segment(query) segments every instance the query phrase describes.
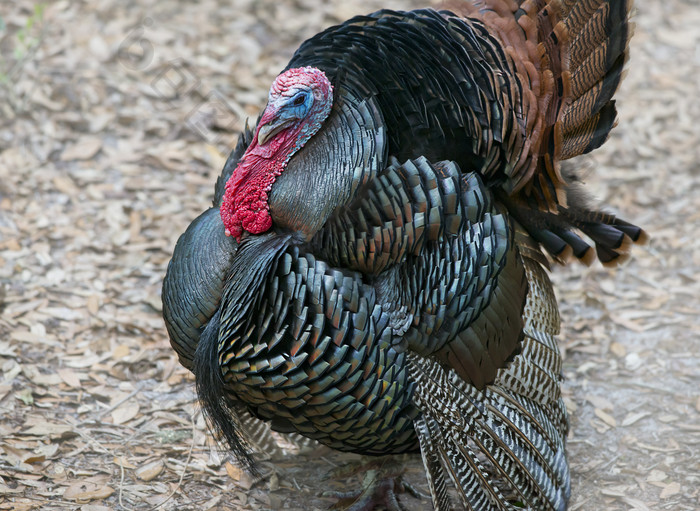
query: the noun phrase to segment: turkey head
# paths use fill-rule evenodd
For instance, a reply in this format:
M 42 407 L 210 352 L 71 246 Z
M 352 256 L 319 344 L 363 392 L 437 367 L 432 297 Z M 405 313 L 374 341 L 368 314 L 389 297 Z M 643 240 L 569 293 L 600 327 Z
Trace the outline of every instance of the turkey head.
M 290 159 L 319 129 L 331 110 L 333 89 L 325 74 L 316 68 L 305 67 L 287 70 L 276 78 L 271 88 L 267 106 L 257 126 L 254 138 L 227 183 L 221 209 L 221 216 L 228 235 L 233 235 L 239 242 L 245 231 L 255 234 L 266 232 L 272 227 L 268 195 L 276 179 L 285 169 Z

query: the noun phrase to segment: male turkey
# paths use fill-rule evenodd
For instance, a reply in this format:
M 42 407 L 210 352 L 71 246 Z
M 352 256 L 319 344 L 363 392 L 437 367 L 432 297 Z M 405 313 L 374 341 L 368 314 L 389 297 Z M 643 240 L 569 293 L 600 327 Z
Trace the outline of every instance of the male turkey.
M 198 393 L 207 417 L 243 465 L 254 467 L 240 421 L 263 420 L 275 431 L 299 434 L 340 450 L 379 455 L 421 450 L 435 509 L 452 509 L 446 473 L 464 509 L 565 509 L 571 488 L 564 446 L 568 420 L 559 389 L 561 361 L 555 338 L 560 326 L 556 302 L 546 271 L 550 258 L 563 262 L 573 256 L 589 264 L 596 255 L 579 233 L 587 234 L 603 264 L 617 264 L 645 234 L 637 227 L 589 207 L 574 176 L 562 171 L 561 161 L 601 146 L 615 121 L 614 95 L 627 57 L 629 3 L 625 0 L 485 0 L 451 5 L 452 11 L 383 11 L 351 19 L 304 42 L 272 85 L 267 105 L 254 130 L 243 132 L 216 185 L 214 206 L 198 217 L 178 241 L 163 287 L 164 316 L 172 344 L 183 365 L 195 373 Z

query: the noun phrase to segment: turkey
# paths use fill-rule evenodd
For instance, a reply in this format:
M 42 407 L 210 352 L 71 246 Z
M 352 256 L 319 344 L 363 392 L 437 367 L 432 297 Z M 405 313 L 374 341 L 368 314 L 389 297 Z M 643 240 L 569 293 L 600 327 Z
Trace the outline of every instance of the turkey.
M 247 436 L 250 424 L 264 423 L 274 432 L 298 434 L 339 450 L 377 456 L 420 451 L 435 508 L 565 510 L 571 492 L 565 446 L 568 418 L 560 393 L 561 359 L 556 342 L 560 319 L 548 272 L 551 261 L 617 264 L 647 235 L 640 228 L 593 207 L 573 169 L 561 162 L 601 146 L 616 121 L 613 97 L 628 55 L 630 1 L 620 0 L 477 0 L 450 4 L 448 10 L 380 11 L 325 30 L 302 44 L 270 89 L 268 102 L 254 129 L 245 129 L 217 181 L 213 206 L 193 221 L 176 245 L 163 285 L 164 316 L 171 342 L 182 364 L 195 374 L 198 395 L 211 426 L 245 467 L 256 470 L 250 444 L 263 443 L 264 427 Z

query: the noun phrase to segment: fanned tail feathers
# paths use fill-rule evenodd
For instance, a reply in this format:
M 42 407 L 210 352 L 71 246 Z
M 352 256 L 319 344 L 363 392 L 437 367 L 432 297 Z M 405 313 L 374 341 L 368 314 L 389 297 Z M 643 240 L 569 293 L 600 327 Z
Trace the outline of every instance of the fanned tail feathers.
M 529 87 L 538 99 L 538 118 L 545 120 L 542 129 L 531 130 L 529 137 L 534 149 L 533 170 L 514 185 L 505 186 L 502 198 L 516 218 L 556 261 L 564 263 L 573 256 L 588 265 L 597 257 L 605 265 L 615 265 L 625 260 L 632 244 L 646 242 L 647 236 L 642 229 L 591 206 L 591 201 L 580 199 L 579 183 L 572 182 L 561 167 L 563 161 L 596 149 L 606 141 L 616 122 L 616 109 L 613 97 L 624 75 L 624 67 L 629 55 L 628 48 L 633 26 L 628 20 L 633 0 L 519 0 L 516 5 L 500 0 L 475 0 L 479 14 L 492 29 L 503 37 L 502 21 L 510 9 L 522 30 L 527 44 L 537 48 L 535 59 L 532 52 L 511 53 L 516 69 L 538 69 L 537 78 L 533 80 L 533 72 L 520 73 L 523 86 Z M 584 233 L 595 246 L 595 250 L 579 234 Z

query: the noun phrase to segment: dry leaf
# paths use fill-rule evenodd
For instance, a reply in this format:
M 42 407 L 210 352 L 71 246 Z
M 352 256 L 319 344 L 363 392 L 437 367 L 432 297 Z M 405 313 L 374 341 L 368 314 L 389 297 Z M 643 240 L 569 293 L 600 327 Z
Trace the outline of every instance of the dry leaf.
M 53 178 L 52 183 L 56 190 L 69 196 L 75 197 L 80 193 L 78 188 L 70 177 L 66 175 L 61 175 Z
M 34 333 L 29 331 L 15 331 L 10 334 L 10 338 L 16 341 L 22 342 L 33 343 L 37 343 L 40 341 L 40 337 Z
M 2 242 L 1 245 L 4 250 L 15 251 L 20 251 L 22 247 L 18 240 L 14 238 L 12 238 Z
M 672 482 L 665 487 L 661 492 L 660 497 L 661 499 L 665 499 L 679 493 L 681 488 L 679 482 Z
M 609 400 L 603 397 L 591 394 L 586 395 L 586 400 L 591 403 L 594 407 L 606 410 L 610 410 L 614 409 L 613 403 Z
M 595 408 L 594 411 L 595 415 L 599 418 L 605 423 L 609 426 L 613 428 L 617 426 L 616 420 L 611 415 L 599 408 Z
M 242 469 L 234 465 L 229 462 L 225 462 L 225 468 L 227 473 L 231 479 L 235 481 L 239 481 L 244 473 Z
M 249 474 L 229 462 L 225 462 L 225 467 L 226 471 L 230 478 L 234 480 L 241 487 L 246 490 L 248 490 L 254 485 L 254 481 Z
M 114 493 L 114 489 L 107 485 L 102 485 L 90 482 L 79 481 L 70 485 L 64 492 L 63 497 L 70 500 L 74 500 L 80 502 L 87 502 L 93 500 L 102 500 L 108 497 Z
M 60 377 L 65 383 L 74 388 L 81 388 L 81 382 L 79 377 L 77 373 L 71 369 L 67 368 L 61 368 L 56 370 Z
M 137 466 L 131 463 L 124 457 L 115 457 L 113 460 L 114 463 L 119 466 L 125 468 L 129 469 L 133 469 L 137 468 Z
M 93 294 L 87 297 L 87 309 L 92 315 L 96 315 L 99 311 L 100 303 L 100 296 Z
M 5 396 L 11 392 L 12 388 L 12 386 L 8 384 L 0 384 L 0 403 L 4 398 Z
M 73 429 L 70 425 L 58 424 L 47 422 L 43 423 L 37 424 L 23 431 L 23 434 L 38 436 L 48 436 L 53 438 L 59 437 Z
M 620 424 L 624 427 L 629 426 L 635 423 L 639 420 L 649 415 L 649 412 L 643 411 L 645 412 L 636 412 L 627 414 Z
M 154 479 L 163 471 L 164 467 L 164 463 L 160 460 L 156 460 L 140 467 L 135 470 L 135 475 L 140 479 L 144 481 L 150 481 Z
M 34 450 L 35 453 L 39 453 L 46 457 L 46 458 L 50 458 L 54 456 L 58 452 L 59 448 L 59 443 L 52 443 L 50 444 L 43 444 L 38 447 Z
M 648 482 L 660 482 L 664 480 L 668 477 L 666 473 L 660 470 L 656 469 L 655 469 L 650 472 L 646 478 L 647 483 Z
M 127 345 L 122 344 L 115 347 L 112 352 L 111 358 L 118 360 L 123 358 L 129 354 L 130 350 L 129 346 Z
M 33 463 L 42 462 L 46 460 L 46 459 L 45 455 L 41 454 L 35 454 L 27 456 L 23 461 L 29 464 Z
M 93 159 L 102 147 L 102 141 L 100 138 L 92 136 L 83 136 L 75 144 L 65 149 L 61 155 L 61 161 L 86 160 Z
M 121 405 L 117 408 L 111 412 L 111 414 L 114 424 L 122 424 L 134 418 L 138 415 L 140 408 L 138 403 L 128 402 Z
M 17 485 L 17 487 L 13 488 L 10 487 L 1 481 L 0 482 L 0 495 L 3 495 L 8 494 L 6 495 L 15 494 L 22 494 L 26 488 L 26 487 L 21 485 Z

